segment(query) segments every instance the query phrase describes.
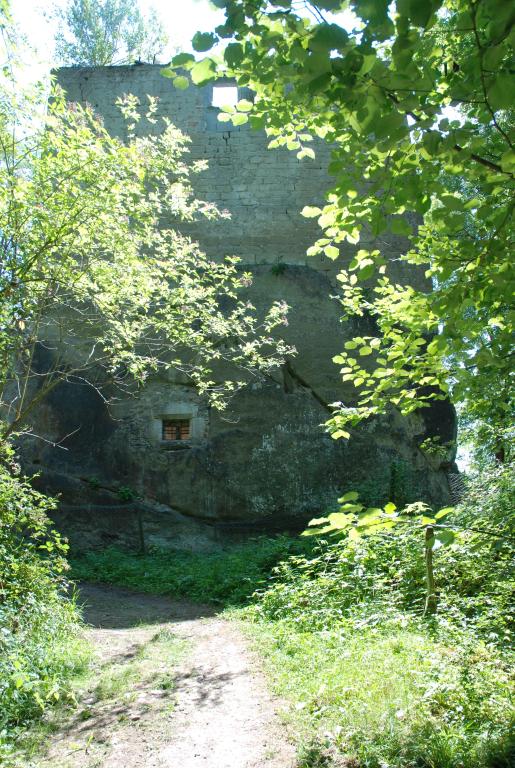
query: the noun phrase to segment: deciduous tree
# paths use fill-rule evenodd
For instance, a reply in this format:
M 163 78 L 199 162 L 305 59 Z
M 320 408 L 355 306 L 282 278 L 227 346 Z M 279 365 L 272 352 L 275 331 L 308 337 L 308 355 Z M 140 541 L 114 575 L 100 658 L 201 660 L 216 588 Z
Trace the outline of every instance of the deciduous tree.
M 157 131 L 156 102 L 151 99 L 143 115 L 136 97 L 126 96 L 119 105 L 128 122 L 125 140 L 111 137 L 91 108 L 67 102 L 57 89 L 38 129 L 34 126 L 35 101 L 12 101 L 14 83 L 5 83 L 0 95 L 0 402 L 4 418 L 3 437 L 29 424 L 31 410 L 62 380 L 127 388 L 133 382 L 142 383 L 151 371 L 173 369 L 185 376 L 216 405 L 223 405 L 224 395 L 238 386 L 227 370 L 265 371 L 280 361 L 286 346 L 271 339 L 270 331 L 284 320 L 286 305 L 277 302 L 259 319 L 252 305 L 241 296 L 251 277 L 237 268 L 237 259 L 210 260 L 192 240 L 180 234 L 180 222 L 200 216 L 214 219 L 223 214 L 213 205 L 193 198 L 189 175 L 203 171 L 204 162 L 187 162 L 188 138 L 167 122 Z M 140 120 L 152 123 L 153 134 L 138 138 L 134 129 Z
M 100 66 L 122 64 L 132 64 L 136 60 L 152 63 L 163 51 L 168 41 L 168 37 L 154 9 L 147 18 L 144 17 L 137 3 L 130 0 L 69 0 L 64 8 L 56 7 L 54 11 L 55 18 L 59 21 L 59 27 L 56 37 L 56 53 L 60 62 L 74 66 Z
M 223 53 L 195 59 L 187 54 L 178 55 L 166 72 L 180 88 L 188 84 L 178 67 L 188 70 L 193 83 L 206 84 L 220 75 L 235 77 L 240 85 L 253 89 L 255 96 L 220 115 L 220 119 L 267 129 L 271 147 L 285 146 L 304 157 L 314 157 L 312 138 L 318 137 L 331 144 L 333 184 L 323 208 L 307 207 L 303 215 L 316 217 L 324 233 L 308 252 L 338 259 L 341 247 L 354 246 L 354 257 L 341 264 L 342 305 L 347 316 L 373 316 L 378 332 L 348 341 L 336 361 L 344 379 L 355 385 L 357 401 L 340 404 L 329 424 L 334 437 L 347 437 L 352 426 L 392 405 L 407 414 L 448 395 L 486 425 L 492 451 L 502 456 L 513 411 L 513 325 L 512 321 L 515 163 L 513 112 L 515 85 L 513 62 L 515 8 L 504 0 L 399 0 L 391 4 L 385 0 L 324 0 L 299 4 L 288 0 L 216 0 L 227 20 L 213 32 L 197 33 L 192 44 L 201 53 L 221 42 Z M 431 293 L 394 281 L 380 243 L 388 233 L 406 238 L 402 261 L 424 268 L 434 287 Z M 377 239 L 372 248 L 360 244 L 366 233 Z M 346 14 L 342 23 L 339 11 L 353 9 L 353 23 Z

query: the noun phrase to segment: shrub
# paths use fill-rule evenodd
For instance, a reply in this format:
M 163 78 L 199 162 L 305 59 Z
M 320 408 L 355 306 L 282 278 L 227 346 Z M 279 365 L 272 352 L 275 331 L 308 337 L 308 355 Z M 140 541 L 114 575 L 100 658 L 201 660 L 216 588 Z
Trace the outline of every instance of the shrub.
M 51 530 L 47 512 L 53 508 L 54 502 L 31 488 L 28 482 L 17 475 L 10 452 L 4 449 L 0 470 L 0 760 L 7 755 L 18 728 L 43 712 L 45 708 L 67 695 L 67 681 L 71 673 L 84 659 L 78 640 L 78 614 L 73 602 L 67 596 L 68 584 L 64 576 L 67 565 L 64 556 L 67 547 L 57 532 Z
M 245 610 L 252 622 L 250 631 L 263 651 L 278 692 L 291 700 L 294 724 L 305 741 L 299 764 L 300 768 L 327 766 L 351 768 L 509 768 L 515 761 L 514 722 L 510 678 L 510 611 L 512 603 L 511 563 L 513 546 L 511 504 L 512 470 L 506 466 L 470 479 L 467 497 L 448 521 L 458 533 L 450 546 L 434 549 L 434 562 L 439 601 L 437 616 L 424 617 L 425 572 L 423 530 L 399 526 L 394 531 L 361 538 L 320 539 L 311 554 L 298 554 L 283 561 L 276 568 L 267 586 L 257 591 L 255 604 Z

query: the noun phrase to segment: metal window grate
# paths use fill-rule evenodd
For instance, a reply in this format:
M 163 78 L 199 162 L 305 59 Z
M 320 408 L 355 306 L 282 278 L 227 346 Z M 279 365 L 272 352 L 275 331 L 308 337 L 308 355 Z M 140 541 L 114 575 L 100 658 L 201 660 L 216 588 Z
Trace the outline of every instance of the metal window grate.
M 186 440 L 190 438 L 190 419 L 167 419 L 162 421 L 162 440 L 166 441 L 179 440 Z

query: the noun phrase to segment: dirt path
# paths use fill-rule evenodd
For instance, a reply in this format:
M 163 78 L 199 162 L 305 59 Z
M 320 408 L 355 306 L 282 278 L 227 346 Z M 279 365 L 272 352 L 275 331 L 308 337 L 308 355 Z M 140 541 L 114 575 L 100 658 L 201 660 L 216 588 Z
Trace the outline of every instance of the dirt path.
M 177 603 L 165 598 L 136 593 L 118 588 L 87 585 L 80 590 L 86 606 L 86 620 L 92 626 L 87 631 L 97 657 L 98 676 L 80 695 L 77 713 L 48 739 L 48 755 L 36 765 L 42 768 L 294 768 L 294 751 L 276 717 L 277 704 L 267 690 L 258 666 L 236 626 L 216 616 L 206 607 Z

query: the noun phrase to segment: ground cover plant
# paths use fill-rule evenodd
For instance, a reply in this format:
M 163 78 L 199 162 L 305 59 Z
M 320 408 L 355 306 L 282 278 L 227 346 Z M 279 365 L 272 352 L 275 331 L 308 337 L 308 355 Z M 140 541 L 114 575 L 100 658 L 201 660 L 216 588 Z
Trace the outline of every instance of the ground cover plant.
M 53 501 L 34 491 L 26 481 L 18 475 L 10 453 L 5 452 L 0 463 L 0 763 L 12 754 L 13 744 L 20 730 L 51 706 L 69 696 L 69 680 L 87 661 L 87 652 L 79 639 L 79 614 L 74 603 L 69 599 L 65 555 L 66 547 L 59 535 L 51 529 L 47 513 L 54 505 Z
M 424 545 L 419 532 L 412 530 L 359 539 L 321 540 L 313 555 L 293 557 L 279 565 L 269 586 L 258 594 L 256 603 L 246 611 L 251 633 L 265 656 L 277 690 L 294 704 L 292 719 L 305 744 L 300 764 L 303 768 L 329 765 L 365 768 L 508 768 L 515 760 L 513 689 L 510 671 L 513 660 L 513 525 L 511 491 L 513 475 L 509 468 L 493 468 L 472 483 L 466 501 L 454 512 L 454 523 L 465 531 L 448 547 L 434 551 L 439 608 L 435 616 L 424 615 Z
M 513 566 L 512 471 L 509 467 L 490 467 L 468 484 L 467 498 L 445 524 L 461 531 L 449 546 L 434 549 L 434 564 L 439 606 L 436 615 L 424 615 L 425 591 L 424 537 L 419 529 L 408 528 L 352 540 L 346 533 L 338 537 L 257 539 L 217 553 L 154 552 L 144 556 L 113 550 L 91 553 L 73 561 L 74 576 L 90 580 L 105 581 L 147 591 L 216 603 L 241 625 L 264 660 L 273 688 L 291 704 L 287 718 L 299 744 L 299 768 L 330 766 L 350 768 L 508 768 L 514 761 L 512 685 Z
M 228 607 L 248 603 L 253 593 L 264 586 L 274 566 L 292 553 L 300 553 L 311 548 L 308 542 L 283 536 L 273 538 L 260 537 L 218 552 L 207 553 L 155 550 L 143 555 L 112 548 L 72 556 L 71 561 L 73 577 L 78 581 L 105 582 L 156 594 L 160 594 Z
M 169 716 L 174 710 L 176 665 L 187 651 L 187 643 L 175 635 L 165 624 L 155 625 L 141 622 L 126 639 L 107 636 L 97 644 L 87 663 L 70 677 L 68 697 L 46 712 L 45 716 L 20 734 L 12 768 L 26 768 L 37 760 L 39 765 L 71 768 L 86 757 L 87 765 L 101 765 L 105 755 L 105 730 L 116 731 L 129 722 L 145 717 L 159 723 L 160 718 Z M 64 722 L 74 732 L 73 748 L 55 758 L 52 749 L 54 735 L 61 730 Z

